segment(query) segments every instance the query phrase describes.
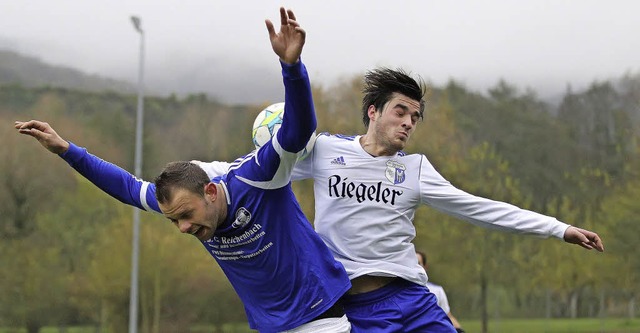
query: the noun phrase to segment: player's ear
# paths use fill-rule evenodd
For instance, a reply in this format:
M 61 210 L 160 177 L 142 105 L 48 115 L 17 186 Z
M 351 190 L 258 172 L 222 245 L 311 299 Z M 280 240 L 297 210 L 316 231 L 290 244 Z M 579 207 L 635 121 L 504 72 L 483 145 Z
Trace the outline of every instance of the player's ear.
M 217 187 L 214 183 L 210 182 L 204 186 L 205 196 L 206 197 L 208 197 L 211 202 L 214 202 L 217 198 L 218 191 Z
M 374 105 L 370 105 L 367 111 L 369 119 L 371 120 L 375 120 L 375 118 L 377 111 L 375 106 Z

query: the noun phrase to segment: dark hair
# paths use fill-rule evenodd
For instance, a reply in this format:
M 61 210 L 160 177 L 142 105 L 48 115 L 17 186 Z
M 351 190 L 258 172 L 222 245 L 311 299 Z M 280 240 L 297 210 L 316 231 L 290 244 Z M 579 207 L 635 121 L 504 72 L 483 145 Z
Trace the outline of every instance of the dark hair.
M 368 109 L 370 105 L 374 105 L 377 111 L 382 113 L 382 108 L 392 97 L 392 93 L 399 93 L 420 102 L 420 118 L 422 119 L 424 114 L 425 102 L 423 98 L 426 90 L 426 86 L 422 80 L 417 81 L 402 69 L 393 70 L 385 67 L 372 70 L 367 72 L 364 77 L 364 86 L 363 90 L 364 96 L 362 101 L 363 123 L 367 129 L 369 125 Z
M 159 203 L 167 203 L 171 201 L 172 195 L 174 189 L 185 189 L 195 194 L 204 196 L 204 186 L 211 181 L 204 170 L 195 164 L 187 161 L 169 162 L 160 174 L 156 177 L 154 181 L 156 188 L 156 198 Z
M 417 250 L 415 252 L 421 256 L 423 261 L 422 265 L 426 265 L 427 263 L 427 257 L 425 253 L 421 251 Z

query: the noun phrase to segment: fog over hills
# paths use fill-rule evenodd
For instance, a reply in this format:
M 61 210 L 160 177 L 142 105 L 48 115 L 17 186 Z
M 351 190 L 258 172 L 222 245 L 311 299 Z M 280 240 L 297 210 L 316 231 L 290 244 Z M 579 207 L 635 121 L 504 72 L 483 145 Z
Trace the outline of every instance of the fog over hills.
M 211 57 L 201 62 L 196 62 L 176 64 L 166 63 L 167 70 L 158 70 L 148 74 L 145 82 L 151 90 L 163 95 L 174 93 L 180 96 L 197 93 L 204 93 L 208 96 L 226 103 L 257 103 L 279 101 L 283 99 L 284 92 L 280 70 L 277 61 L 269 67 L 239 59 L 227 59 Z
M 212 98 L 227 103 L 258 103 L 282 100 L 283 90 L 278 66 L 269 69 L 246 63 L 228 61 L 224 63 L 218 59 L 211 59 L 209 67 L 193 63 L 184 65 L 179 71 L 172 69 L 145 73 L 145 95 L 166 96 L 174 94 L 180 97 L 203 93 Z M 127 94 L 137 94 L 137 82 L 94 74 L 87 74 L 78 69 L 65 66 L 49 64 L 34 56 L 21 54 L 14 51 L 0 49 L 0 84 L 18 84 L 28 87 L 48 86 L 91 91 L 111 91 Z
M 256 104 L 282 101 L 284 93 L 278 60 L 253 59 L 240 57 L 233 58 L 212 55 L 207 57 L 195 57 L 187 59 L 165 56 L 161 61 L 145 66 L 144 83 L 146 96 L 167 96 L 174 94 L 180 98 L 194 94 L 205 94 L 211 99 L 230 104 Z M 13 43 L 7 39 L 0 38 L 0 84 L 18 84 L 29 87 L 49 86 L 91 91 L 111 91 L 127 94 L 137 94 L 137 69 L 130 64 L 100 70 L 103 74 L 88 73 L 80 68 L 81 64 L 77 67 L 64 64 L 56 64 L 43 60 L 38 56 L 12 50 Z M 525 86 L 519 85 L 522 80 L 515 72 L 513 78 L 503 78 L 508 83 L 514 85 L 521 92 L 531 90 L 544 100 L 555 105 L 559 103 L 570 83 L 554 82 L 552 78 L 545 80 L 539 79 L 536 84 Z M 326 87 L 339 83 L 341 79 L 362 74 L 358 70 L 329 81 L 322 71 L 314 71 L 312 65 L 309 69 L 313 84 L 319 84 Z M 496 85 L 501 78 L 494 78 L 470 82 L 452 77 L 456 81 L 479 93 L 487 94 L 487 89 Z M 581 84 L 572 86 L 573 92 L 585 89 L 591 82 L 617 79 L 626 73 L 622 72 L 615 76 L 594 78 L 589 82 L 582 80 Z M 436 87 L 442 87 L 446 82 L 430 82 Z M 413 72 L 429 81 L 431 79 L 423 73 Z
M 144 80 L 145 96 L 168 96 L 174 94 L 179 97 L 183 97 L 194 94 L 204 94 L 223 103 L 238 104 L 250 103 L 255 104 L 282 101 L 284 92 L 278 63 L 266 65 L 245 60 L 212 57 L 203 61 L 176 61 L 168 58 L 162 65 L 153 69 L 146 68 Z M 110 91 L 126 94 L 137 94 L 137 72 L 125 73 L 120 69 L 112 71 L 114 75 L 109 77 L 102 75 L 88 73 L 70 66 L 47 63 L 36 56 L 23 54 L 3 48 L 0 39 L 0 84 L 17 84 L 28 87 L 37 87 L 48 86 L 97 92 Z M 545 96 L 550 102 L 555 103 L 563 91 L 559 90 Z M 312 82 L 326 86 L 331 83 L 319 83 L 313 80 L 315 75 L 311 69 Z
M 130 83 L 96 75 L 88 74 L 73 68 L 62 66 L 54 66 L 43 62 L 39 59 L 35 57 L 27 56 L 11 51 L 5 50 L 0 50 L 0 84 L 16 84 L 28 87 L 35 87 L 48 86 L 90 91 L 110 91 L 128 94 L 134 93 L 138 90 Z

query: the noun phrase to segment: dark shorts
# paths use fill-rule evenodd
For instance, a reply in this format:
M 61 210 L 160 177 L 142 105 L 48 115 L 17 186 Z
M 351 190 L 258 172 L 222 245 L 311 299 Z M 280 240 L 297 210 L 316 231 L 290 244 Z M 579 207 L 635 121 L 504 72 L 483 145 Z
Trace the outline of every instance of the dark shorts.
M 437 304 L 437 298 L 426 287 L 398 278 L 384 287 L 370 292 L 353 295 L 346 295 L 342 297 L 345 312 L 352 325 L 352 333 L 358 333 L 426 332 L 433 333 L 457 333 L 445 312 Z

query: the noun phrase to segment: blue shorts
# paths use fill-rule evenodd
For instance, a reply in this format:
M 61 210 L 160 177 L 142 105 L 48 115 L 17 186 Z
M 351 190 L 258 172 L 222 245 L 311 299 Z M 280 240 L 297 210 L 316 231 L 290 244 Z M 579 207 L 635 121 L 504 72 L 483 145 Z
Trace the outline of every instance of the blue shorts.
M 345 308 L 345 312 L 352 325 L 352 333 L 381 333 L 404 332 L 457 333 L 446 313 L 438 306 L 436 296 L 430 292 L 427 287 L 423 286 L 398 278 L 386 286 L 370 292 L 359 294 L 343 296 L 343 304 Z

